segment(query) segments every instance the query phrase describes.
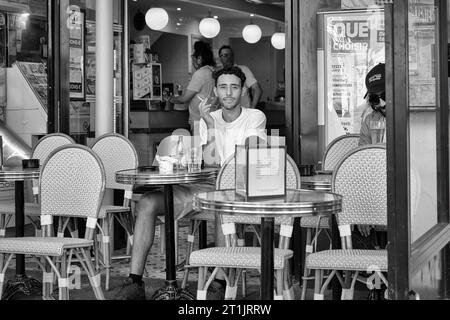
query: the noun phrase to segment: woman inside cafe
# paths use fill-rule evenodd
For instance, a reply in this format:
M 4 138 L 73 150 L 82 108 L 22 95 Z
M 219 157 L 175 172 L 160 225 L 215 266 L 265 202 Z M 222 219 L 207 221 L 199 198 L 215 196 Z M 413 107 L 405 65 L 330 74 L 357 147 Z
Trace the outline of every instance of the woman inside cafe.
M 180 104 L 185 104 L 189 103 L 189 121 L 191 133 L 195 135 L 195 132 L 198 132 L 198 126 L 200 119 L 200 114 L 199 105 L 203 100 L 214 96 L 213 90 L 215 85 L 212 73 L 214 72 L 215 62 L 212 50 L 208 43 L 201 41 L 197 41 L 194 45 L 194 52 L 191 57 L 193 65 L 196 70 L 192 76 L 185 92 L 182 96 L 174 97 L 169 98 L 169 103 Z

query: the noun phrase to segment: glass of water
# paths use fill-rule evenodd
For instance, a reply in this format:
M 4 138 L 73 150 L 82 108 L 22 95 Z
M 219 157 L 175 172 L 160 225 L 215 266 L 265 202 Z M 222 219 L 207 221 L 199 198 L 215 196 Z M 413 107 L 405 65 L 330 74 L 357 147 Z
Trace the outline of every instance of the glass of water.
M 370 126 L 371 140 L 372 144 L 384 143 L 385 137 L 385 131 L 386 127 L 384 118 L 381 118 L 383 119 L 372 121 L 370 121 Z
M 188 160 L 188 172 L 197 172 L 201 171 L 201 169 L 202 155 L 200 151 L 202 149 L 194 147 L 190 149 L 190 156 Z

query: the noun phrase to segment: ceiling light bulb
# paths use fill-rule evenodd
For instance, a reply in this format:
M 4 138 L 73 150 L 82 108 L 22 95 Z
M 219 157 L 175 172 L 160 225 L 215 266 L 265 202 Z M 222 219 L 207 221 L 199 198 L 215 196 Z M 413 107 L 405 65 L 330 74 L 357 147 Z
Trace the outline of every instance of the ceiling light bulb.
M 252 24 L 245 26 L 242 32 L 243 37 L 246 42 L 252 44 L 256 43 L 260 40 L 262 36 L 262 32 L 259 26 L 255 24 Z
M 165 9 L 156 7 L 154 8 L 150 8 L 147 12 L 145 17 L 146 23 L 149 27 L 151 29 L 156 30 L 160 30 L 164 28 L 168 24 L 169 18 L 167 11 Z
M 206 38 L 213 38 L 217 36 L 219 34 L 220 30 L 220 24 L 218 20 L 213 18 L 207 17 L 209 18 L 206 18 L 202 19 L 199 25 L 199 30 L 201 34 L 202 35 Z
M 271 42 L 274 48 L 278 49 L 279 50 L 285 49 L 286 40 L 285 39 L 285 33 L 279 32 L 278 32 L 272 35 Z

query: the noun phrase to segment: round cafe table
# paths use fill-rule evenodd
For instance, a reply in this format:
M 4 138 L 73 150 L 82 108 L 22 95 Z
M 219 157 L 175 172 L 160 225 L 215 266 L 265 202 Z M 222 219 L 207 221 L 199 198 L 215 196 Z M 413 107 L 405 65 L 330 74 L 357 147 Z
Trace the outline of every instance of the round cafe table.
M 261 228 L 262 232 L 261 243 L 261 300 L 273 300 L 274 286 L 274 250 L 273 246 L 274 234 L 274 221 L 276 217 L 284 216 L 295 217 L 301 217 L 319 215 L 331 215 L 340 212 L 342 203 L 342 198 L 340 195 L 324 192 L 304 190 L 286 190 L 286 197 L 253 200 L 247 201 L 243 196 L 236 194 L 235 190 L 227 190 L 223 191 L 214 191 L 196 194 L 193 201 L 193 206 L 195 210 L 202 210 L 224 214 L 237 215 L 257 215 L 261 216 Z
M 176 277 L 176 265 L 174 233 L 174 214 L 173 191 L 173 185 L 188 184 L 215 179 L 219 168 L 205 168 L 197 172 L 187 172 L 187 170 L 174 170 L 174 174 L 160 174 L 157 167 L 142 167 L 136 169 L 120 171 L 116 172 L 116 182 L 126 184 L 152 186 L 163 186 L 164 190 L 165 206 L 165 225 L 166 247 L 166 287 L 159 290 L 152 297 L 153 300 L 195 300 L 195 298 L 189 291 L 178 288 Z
M 39 179 L 40 173 L 40 168 L 24 169 L 21 167 L 7 167 L 3 166 L 0 172 L 0 181 L 5 182 L 15 182 L 15 237 L 24 237 L 25 213 L 24 207 L 25 203 L 24 196 L 24 181 L 27 180 Z M 14 280 L 7 283 L 2 299 L 7 300 L 13 298 L 16 294 L 21 293 L 28 295 L 36 294 L 42 292 L 42 287 L 39 281 L 27 277 L 25 273 L 25 255 L 16 255 L 16 275 Z
M 332 175 L 330 174 L 317 174 L 319 175 L 309 176 L 302 176 L 301 179 L 301 185 L 302 189 L 314 190 L 319 191 L 323 191 L 327 192 L 331 191 L 331 185 Z

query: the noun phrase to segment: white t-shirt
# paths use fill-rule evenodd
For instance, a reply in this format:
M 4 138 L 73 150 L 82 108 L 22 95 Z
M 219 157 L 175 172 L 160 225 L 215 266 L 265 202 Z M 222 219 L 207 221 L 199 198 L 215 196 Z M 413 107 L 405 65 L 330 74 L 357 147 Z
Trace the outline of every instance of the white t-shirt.
M 264 139 L 267 139 L 265 128 L 266 128 L 266 116 L 260 110 L 254 109 L 242 108 L 241 115 L 231 123 L 225 122 L 222 115 L 222 109 L 211 113 L 214 120 L 215 126 L 214 133 L 216 149 L 219 155 L 221 165 L 223 165 L 228 158 L 235 153 L 235 145 L 244 145 L 246 138 L 253 136 L 258 136 Z M 200 121 L 200 141 L 202 146 L 207 144 L 208 133 L 206 124 L 202 118 Z M 207 151 L 205 155 L 207 157 Z

